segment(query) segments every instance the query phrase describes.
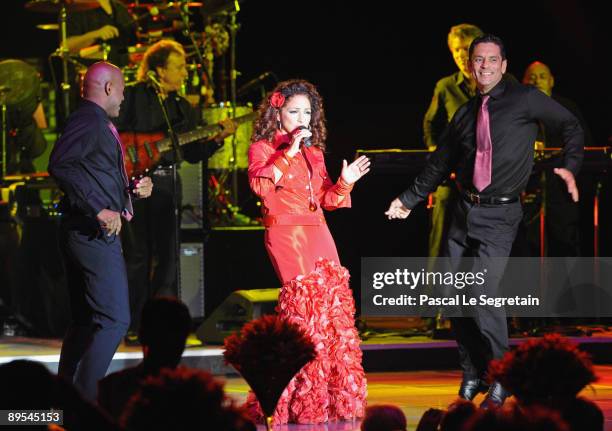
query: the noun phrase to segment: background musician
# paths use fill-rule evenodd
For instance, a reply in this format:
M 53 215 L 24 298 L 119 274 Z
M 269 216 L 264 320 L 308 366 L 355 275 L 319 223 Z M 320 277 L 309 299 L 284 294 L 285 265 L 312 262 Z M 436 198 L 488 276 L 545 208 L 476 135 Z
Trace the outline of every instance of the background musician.
M 107 59 L 120 67 L 128 66 L 129 60 L 127 47 L 136 44 L 136 24 L 130 15 L 125 5 L 118 0 L 97 0 L 99 7 L 92 9 L 69 14 L 67 22 L 67 45 L 70 52 L 75 55 L 83 50 L 83 56 L 91 58 L 102 59 L 104 55 L 104 44 L 110 49 Z M 83 48 L 93 48 L 88 50 Z
M 530 256 L 540 255 L 539 247 L 544 246 L 546 256 L 581 256 L 580 243 L 580 207 L 578 203 L 574 202 L 567 196 L 565 183 L 549 169 L 543 172 L 536 169 L 532 174 L 527 189 L 528 196 L 533 199 L 526 199 L 524 207 L 524 218 L 513 250 L 514 254 Z M 534 61 L 526 69 L 522 80 L 523 84 L 532 85 L 570 111 L 579 121 L 585 135 L 585 148 L 592 145 L 590 130 L 582 114 L 574 102 L 553 92 L 554 82 L 554 77 L 549 67 L 542 62 Z M 537 141 L 543 148 L 563 148 L 562 136 L 556 130 L 546 127 L 545 123 L 540 123 L 538 132 Z M 543 202 L 544 207 L 546 227 L 546 245 L 540 244 L 539 223 L 531 222 L 538 219 L 538 217 Z M 546 151 L 542 154 L 545 160 L 554 155 L 550 152 Z M 583 187 L 583 190 L 590 190 L 592 187 Z M 540 153 L 535 156 L 542 159 Z M 560 159 L 555 167 L 561 163 Z
M 480 28 L 472 24 L 464 23 L 451 27 L 447 37 L 447 43 L 458 70 L 450 75 L 442 78 L 436 83 L 433 96 L 424 118 L 423 125 L 424 140 L 428 150 L 436 150 L 441 134 L 461 105 L 465 103 L 476 94 L 476 84 L 469 71 L 468 56 L 468 49 L 472 41 L 483 33 Z M 429 238 L 429 256 L 435 257 L 440 255 L 446 240 L 446 236 L 450 223 L 450 211 L 446 211 L 455 202 L 457 193 L 451 181 L 446 181 L 436 189 L 434 196 L 435 201 L 431 218 L 431 228 Z
M 119 0 L 95 0 L 91 3 L 99 7 L 68 8 L 66 20 L 66 37 L 65 44 L 69 51 L 67 67 L 68 71 L 69 95 L 69 106 L 65 106 L 62 97 L 56 98 L 57 125 L 61 131 L 67 119 L 66 109 L 70 112 L 76 108 L 80 97 L 82 75 L 86 66 L 90 65 L 99 60 L 108 61 L 121 68 L 129 65 L 128 47 L 137 43 L 137 25 L 129 13 L 125 5 Z M 62 59 L 58 57 L 54 59 L 52 66 L 56 77 L 56 88 L 57 94 L 63 94 L 62 86 L 59 81 L 62 76 Z
M 143 305 L 147 298 L 158 295 L 177 296 L 176 249 L 175 244 L 176 228 L 172 167 L 174 162 L 169 154 L 163 157 L 161 165 L 151 173 L 156 187 L 150 199 L 136 202 L 136 210 L 140 216 L 122 234 L 129 282 L 132 323 L 130 330 L 134 334 L 137 330 Z M 164 132 L 168 130 L 156 91 L 157 81 L 162 100 L 175 133 L 192 131 L 198 125 L 197 112 L 179 92 L 187 76 L 185 52 L 181 44 L 170 40 L 161 40 L 147 49 L 137 74 L 138 84 L 126 88 L 124 101 L 116 124 L 119 131 L 141 133 Z M 226 121 L 221 124 L 225 128 L 212 142 L 204 144 L 196 142 L 182 147 L 184 160 L 193 163 L 206 159 L 223 143 L 223 139 L 235 131 L 232 121 Z M 177 198 L 178 208 L 182 207 L 180 194 Z M 177 190 L 181 191 L 180 182 Z M 152 72 L 153 80 L 148 72 Z

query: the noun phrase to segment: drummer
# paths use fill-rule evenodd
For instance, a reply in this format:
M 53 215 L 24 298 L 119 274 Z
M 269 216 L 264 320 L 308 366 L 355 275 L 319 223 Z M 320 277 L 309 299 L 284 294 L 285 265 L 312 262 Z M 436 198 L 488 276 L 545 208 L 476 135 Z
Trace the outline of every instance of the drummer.
M 69 12 L 67 19 L 67 33 L 68 37 L 66 41 L 70 53 L 81 57 L 99 60 L 103 58 L 120 67 L 127 66 L 129 62 L 128 47 L 137 43 L 137 25 L 130 15 L 125 5 L 120 0 L 92 0 L 98 3 L 98 7 L 78 12 Z
M 130 15 L 125 5 L 119 0 L 91 0 L 91 2 L 72 3 L 81 6 L 77 8 L 68 8 L 66 21 L 67 33 L 66 44 L 71 55 L 77 59 L 68 64 L 69 102 L 66 108 L 62 97 L 56 98 L 56 121 L 58 130 L 62 130 L 69 113 L 75 110 L 80 100 L 80 86 L 87 66 L 101 60 L 106 60 L 122 68 L 128 66 L 130 62 L 128 47 L 135 44 L 137 40 L 136 24 Z M 62 76 L 62 69 L 61 60 L 55 59 L 53 66 L 56 76 Z M 56 90 L 60 95 L 63 90 L 57 81 L 58 86 Z M 79 67 L 79 62 L 84 67 Z

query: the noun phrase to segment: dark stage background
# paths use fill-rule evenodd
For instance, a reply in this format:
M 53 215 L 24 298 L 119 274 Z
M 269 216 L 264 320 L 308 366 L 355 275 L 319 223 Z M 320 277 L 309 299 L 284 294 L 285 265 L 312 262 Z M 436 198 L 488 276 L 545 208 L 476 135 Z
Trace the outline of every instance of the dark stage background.
M 282 80 L 300 76 L 317 84 L 324 98 L 329 130 L 328 147 L 328 168 L 333 177 L 338 175 L 342 158 L 352 158 L 357 149 L 404 148 L 422 149 L 422 119 L 431 98 L 435 82 L 456 70 L 446 40 L 449 28 L 458 23 L 469 22 L 501 37 L 506 43 L 509 72 L 521 79 L 526 66 L 536 59 L 548 64 L 555 75 L 555 91 L 577 103 L 590 126 L 596 146 L 607 145 L 611 129 L 610 54 L 610 32 L 605 2 L 568 0 L 490 3 L 470 2 L 417 2 L 325 1 L 291 2 L 279 0 L 247 0 L 241 3 L 237 44 L 238 87 L 263 72 L 272 71 Z M 402 255 L 423 255 L 426 251 L 426 214 L 417 214 L 397 228 L 390 228 L 383 214 L 389 202 L 406 184 L 410 176 L 390 178 L 369 176 L 356 188 L 353 211 L 339 211 L 328 218 L 342 258 L 353 274 L 353 285 L 358 296 L 359 257 L 375 254 Z M 0 58 L 45 57 L 57 47 L 56 33 L 37 30 L 35 24 L 55 21 L 54 16 L 26 12 L 20 0 L 3 0 L 0 28 Z M 610 229 L 603 227 L 601 255 L 610 254 Z M 236 265 L 253 253 L 265 253 L 262 243 L 259 249 L 239 251 L 245 256 L 237 256 Z M 610 217 L 610 196 L 607 192 L 600 220 Z M 269 90 L 274 83 L 267 81 Z
M 501 37 L 507 45 L 509 71 L 520 79 L 526 66 L 535 59 L 548 63 L 556 78 L 555 91 L 575 101 L 589 122 L 597 145 L 605 145 L 610 131 L 610 32 L 604 2 L 568 0 L 541 0 L 495 4 L 486 7 L 470 2 L 418 2 L 375 2 L 313 1 L 298 3 L 276 0 L 245 0 L 238 15 L 239 29 L 237 41 L 238 86 L 265 71 L 273 71 L 281 79 L 300 77 L 316 82 L 325 99 L 330 131 L 329 145 L 332 158 L 352 154 L 355 148 L 421 148 L 421 121 L 438 79 L 456 70 L 446 43 L 447 30 L 456 23 L 469 22 Z M 28 12 L 23 8 L 24 0 L 3 0 L 0 58 L 45 57 L 56 48 L 55 32 L 36 30 L 35 24 L 55 21 L 55 16 Z

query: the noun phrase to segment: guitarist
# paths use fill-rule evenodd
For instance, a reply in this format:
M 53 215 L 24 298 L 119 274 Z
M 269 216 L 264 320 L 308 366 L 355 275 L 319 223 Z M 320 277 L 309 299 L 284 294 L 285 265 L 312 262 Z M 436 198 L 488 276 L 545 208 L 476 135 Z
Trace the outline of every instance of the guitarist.
M 175 253 L 175 225 L 172 174 L 172 155 L 164 155 L 160 165 L 151 174 L 156 189 L 150 198 L 136 203 L 139 216 L 130 227 L 122 232 L 122 237 L 128 276 L 132 322 L 127 340 L 132 341 L 131 335 L 137 333 L 142 306 L 148 298 L 156 295 L 177 296 Z M 193 130 L 198 124 L 197 111 L 178 93 L 187 76 L 185 52 L 181 44 L 170 40 L 162 40 L 149 47 L 145 53 L 137 75 L 138 83 L 125 89 L 125 96 L 116 125 L 120 132 L 149 133 L 164 132 L 168 129 L 154 85 L 158 85 L 170 121 L 176 134 Z M 183 157 L 187 162 L 194 163 L 208 158 L 222 145 L 223 139 L 235 131 L 234 122 L 228 120 L 221 123 L 223 130 L 210 142 L 198 142 L 181 147 Z M 155 72 L 152 79 L 149 71 Z M 180 207 L 181 196 L 177 196 Z M 181 190 L 179 177 L 178 190 Z

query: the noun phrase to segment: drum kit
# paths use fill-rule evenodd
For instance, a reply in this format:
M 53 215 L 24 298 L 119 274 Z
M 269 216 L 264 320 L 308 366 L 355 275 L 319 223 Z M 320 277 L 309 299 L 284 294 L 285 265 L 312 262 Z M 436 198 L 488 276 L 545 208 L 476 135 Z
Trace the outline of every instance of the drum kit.
M 195 56 L 196 61 L 206 67 L 201 68 L 205 73 L 212 68 L 213 57 L 201 53 L 215 52 L 218 38 L 215 34 L 211 35 L 209 30 L 215 26 L 206 26 L 205 31 L 195 32 L 191 17 L 204 7 L 202 3 L 182 1 L 176 2 L 160 2 L 146 3 L 138 1 L 125 5 L 134 23 L 137 44 L 119 48 L 128 54 L 129 63 L 117 65 L 122 67 L 129 84 L 134 82 L 136 69 L 148 47 L 162 38 L 172 38 L 181 33 L 190 41 L 186 48 L 189 57 Z M 101 7 L 100 3 L 95 0 L 30 0 L 25 5 L 25 9 L 32 12 L 55 15 L 59 22 L 36 25 L 38 29 L 45 31 L 59 31 L 59 47 L 53 55 L 61 60 L 61 83 L 56 83 L 61 92 L 63 112 L 68 115 L 72 103 L 69 95 L 72 87 L 80 85 L 88 63 L 92 60 L 108 60 L 111 47 L 103 41 L 79 50 L 78 54 L 70 53 L 67 42 L 67 21 L 73 13 L 89 11 Z M 75 73 L 70 73 L 70 67 L 75 67 Z M 217 56 L 225 53 L 216 50 Z M 76 79 L 70 79 L 71 74 L 76 75 Z
M 9 166 L 18 163 L 19 153 L 8 151 L 9 129 L 14 130 L 25 129 L 27 125 L 32 123 L 32 117 L 38 105 L 38 98 L 40 87 L 40 79 L 38 73 L 34 67 L 20 60 L 5 60 L 0 62 L 0 96 L 1 118 L 2 164 L 0 168 L 4 176 L 11 170 Z
M 40 79 L 38 72 L 33 66 L 21 60 L 9 59 L 0 62 L 0 102 L 2 113 L 1 133 L 2 137 L 2 183 L 0 189 L 0 221 L 15 220 L 19 224 L 23 217 L 54 216 L 57 211 L 52 208 L 59 200 L 59 190 L 46 172 L 20 174 L 24 161 L 20 159 L 23 150 L 33 156 L 39 155 L 44 151 L 46 143 L 42 137 L 43 147 L 39 148 L 38 139 L 20 139 L 19 136 L 36 127 L 33 123 L 33 116 L 39 105 Z M 22 198 L 36 194 L 41 199 L 32 199 L 26 204 Z M 13 141 L 9 150 L 9 136 Z
M 238 117 L 252 111 L 252 105 L 241 105 L 236 102 L 236 65 L 235 50 L 236 34 L 239 27 L 235 18 L 240 8 L 239 0 L 212 0 L 205 3 L 183 0 L 175 1 L 153 0 L 132 0 L 126 7 L 135 24 L 137 44 L 125 47 L 130 63 L 120 65 L 128 86 L 137 83 L 137 70 L 145 52 L 151 45 L 163 38 L 170 38 L 181 42 L 185 48 L 188 64 L 188 76 L 183 89 L 184 96 L 195 106 L 200 108 L 202 121 L 209 125 L 229 117 Z M 93 59 L 107 61 L 110 48 L 102 41 L 94 46 L 84 48 L 77 53 L 69 51 L 67 26 L 72 14 L 90 11 L 101 6 L 97 0 L 28 0 L 23 7 L 30 12 L 54 16 L 57 21 L 36 25 L 37 30 L 58 33 L 59 48 L 49 57 L 55 59 L 56 70 L 52 68 L 53 83 L 58 95 L 57 115 L 61 115 L 57 122 L 58 126 L 74 108 L 86 69 Z M 7 118 L 11 120 L 17 114 L 30 117 L 39 100 L 41 80 L 35 68 L 20 60 L 5 60 L 0 63 L 0 105 L 2 109 L 2 179 L 8 180 L 7 173 L 16 172 L 8 169 L 7 138 L 11 125 L 7 125 Z M 252 131 L 252 123 L 239 125 L 236 135 L 227 138 L 225 144 L 210 159 L 208 165 L 214 177 L 215 187 L 211 188 L 210 199 L 238 203 L 237 171 L 245 171 L 247 167 L 247 153 Z M 215 59 L 227 54 L 227 61 L 218 62 L 224 70 L 213 70 Z M 30 181 L 38 182 L 41 178 L 28 177 Z M 215 103 L 215 97 L 226 102 Z M 215 84 L 214 76 L 219 80 L 219 85 Z

